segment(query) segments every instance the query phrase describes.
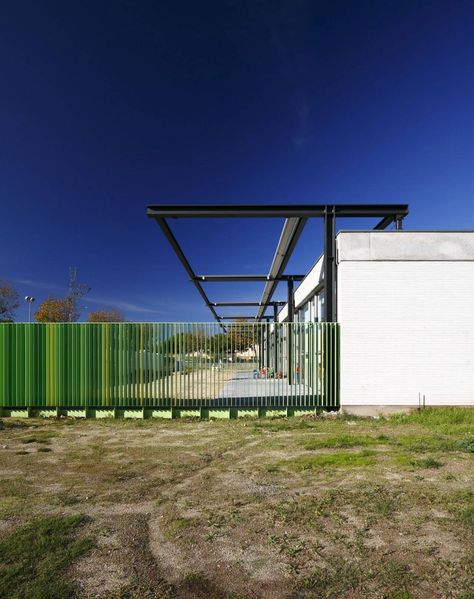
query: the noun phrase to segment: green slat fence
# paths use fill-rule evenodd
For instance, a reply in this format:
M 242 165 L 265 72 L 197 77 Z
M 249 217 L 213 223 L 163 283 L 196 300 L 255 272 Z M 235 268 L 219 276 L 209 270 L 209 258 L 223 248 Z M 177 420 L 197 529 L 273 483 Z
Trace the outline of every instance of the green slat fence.
M 267 408 L 319 408 L 336 409 L 339 405 L 339 325 L 334 323 L 260 323 L 237 322 L 229 324 L 209 323 L 120 323 L 0 324 L 0 409 L 50 408 Z

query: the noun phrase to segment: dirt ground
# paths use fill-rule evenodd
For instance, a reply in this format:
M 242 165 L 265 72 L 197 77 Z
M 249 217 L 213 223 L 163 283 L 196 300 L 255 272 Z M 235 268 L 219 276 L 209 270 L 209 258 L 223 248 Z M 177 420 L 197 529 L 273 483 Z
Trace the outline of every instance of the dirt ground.
M 474 540 L 473 474 L 474 410 L 465 410 L 463 416 L 406 417 L 385 419 L 295 418 L 269 420 L 185 421 L 3 420 L 0 432 L 0 541 L 34 518 L 55 515 L 85 514 L 91 518 L 78 534 L 94 538 L 93 548 L 69 566 L 65 575 L 74 582 L 77 597 L 88 599 L 162 598 L 383 598 L 400 599 L 473 598 Z
M 210 368 L 197 368 L 187 373 L 175 372 L 168 376 L 141 385 L 131 384 L 127 388 L 121 387 L 118 393 L 126 396 L 130 395 L 138 399 L 159 399 L 164 396 L 171 399 L 188 400 L 198 397 L 211 400 L 217 397 L 225 385 L 235 374 L 238 368 L 234 367 L 230 368 L 225 367 L 221 369 L 214 369 Z

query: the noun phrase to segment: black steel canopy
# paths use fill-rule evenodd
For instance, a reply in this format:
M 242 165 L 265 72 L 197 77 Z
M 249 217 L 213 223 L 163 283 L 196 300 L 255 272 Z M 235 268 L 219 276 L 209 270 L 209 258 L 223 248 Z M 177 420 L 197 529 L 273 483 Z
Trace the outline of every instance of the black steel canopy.
M 243 218 L 266 217 L 295 218 L 324 217 L 327 212 L 333 213 L 338 217 L 390 217 L 391 221 L 395 220 L 397 217 L 402 218 L 408 214 L 408 205 L 403 204 L 323 204 L 263 205 L 259 204 L 245 205 L 169 205 L 162 204 L 148 206 L 147 211 L 148 216 L 156 218 Z
M 408 213 L 408 204 L 308 204 L 278 205 L 264 204 L 242 205 L 174 205 L 160 204 L 147 206 L 147 216 L 156 220 L 205 303 L 217 321 L 242 317 L 222 317 L 217 314 L 215 307 L 222 306 L 256 306 L 258 310 L 255 317 L 257 321 L 263 319 L 267 307 L 273 306 L 275 321 L 277 316 L 277 306 L 285 303 L 271 301 L 279 281 L 286 281 L 288 286 L 288 315 L 290 322 L 293 318 L 293 282 L 302 280 L 304 275 L 287 275 L 284 271 L 308 218 L 319 217 L 324 219 L 324 276 L 326 321 L 336 321 L 336 280 L 335 223 L 337 217 L 364 218 L 373 217 L 382 219 L 375 225 L 374 230 L 384 229 L 394 222 L 397 229 L 402 229 L 402 220 Z M 199 275 L 194 272 L 183 251 L 166 221 L 169 218 L 286 218 L 268 275 Z M 260 302 L 211 302 L 201 284 L 206 282 L 247 282 L 261 281 L 266 283 Z

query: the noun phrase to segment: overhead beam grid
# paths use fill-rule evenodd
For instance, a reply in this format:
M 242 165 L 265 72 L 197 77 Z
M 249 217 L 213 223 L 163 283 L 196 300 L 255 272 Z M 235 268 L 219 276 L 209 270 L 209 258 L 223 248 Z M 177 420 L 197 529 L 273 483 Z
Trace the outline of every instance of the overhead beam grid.
M 336 276 L 336 219 L 340 217 L 349 218 L 377 218 L 382 219 L 375 225 L 374 230 L 383 230 L 394 222 L 397 229 L 401 229 L 403 219 L 408 213 L 408 204 L 304 204 L 284 205 L 280 204 L 232 205 L 182 205 L 157 204 L 147 206 L 147 216 L 156 220 L 196 288 L 215 319 L 219 322 L 226 319 L 249 318 L 244 316 L 240 317 L 219 316 L 215 308 L 221 306 L 246 306 L 258 308 L 255 317 L 256 321 L 271 318 L 264 315 L 268 307 L 273 306 L 273 319 L 277 319 L 277 306 L 281 306 L 284 302 L 271 302 L 279 282 L 287 282 L 289 314 L 293 314 L 294 305 L 293 282 L 302 280 L 305 276 L 285 274 L 285 270 L 308 219 L 313 218 L 324 218 L 324 277 L 326 321 L 333 322 L 337 320 Z M 285 218 L 284 224 L 268 274 L 264 275 L 200 275 L 195 273 L 169 226 L 166 220 L 174 218 Z M 211 302 L 202 285 L 209 282 L 265 282 L 260 302 Z

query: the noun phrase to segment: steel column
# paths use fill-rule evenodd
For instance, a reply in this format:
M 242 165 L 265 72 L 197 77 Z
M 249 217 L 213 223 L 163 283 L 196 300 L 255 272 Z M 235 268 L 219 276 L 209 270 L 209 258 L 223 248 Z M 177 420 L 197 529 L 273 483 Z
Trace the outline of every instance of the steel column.
M 269 318 L 266 318 L 265 337 L 266 335 L 266 363 L 267 373 L 269 367 L 271 358 L 270 339 L 270 325 Z
M 273 304 L 273 309 L 274 315 L 273 313 L 274 329 L 273 335 L 274 349 L 274 365 L 275 375 L 277 375 L 278 348 L 278 334 L 277 330 L 278 328 L 277 324 L 278 320 L 278 306 L 275 301 Z
M 337 322 L 337 317 L 336 279 L 336 251 L 335 228 L 335 215 L 334 210 L 328 209 L 325 214 L 324 221 L 324 290 L 325 312 L 325 321 L 330 322 Z
M 292 373 L 293 351 L 292 324 L 294 320 L 294 298 L 293 289 L 294 285 L 292 279 L 289 279 L 287 285 L 288 283 L 288 317 L 287 340 L 287 379 L 289 384 L 292 385 Z

